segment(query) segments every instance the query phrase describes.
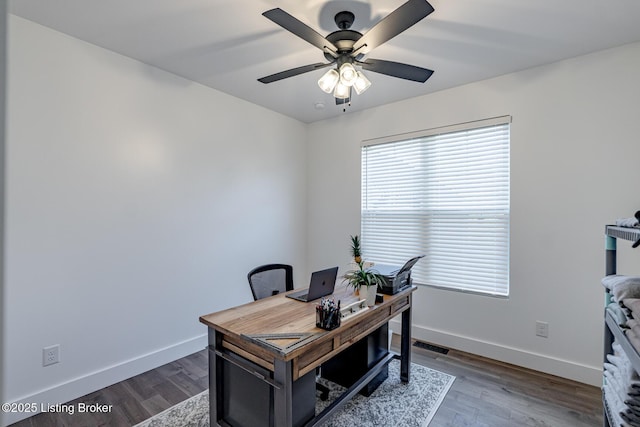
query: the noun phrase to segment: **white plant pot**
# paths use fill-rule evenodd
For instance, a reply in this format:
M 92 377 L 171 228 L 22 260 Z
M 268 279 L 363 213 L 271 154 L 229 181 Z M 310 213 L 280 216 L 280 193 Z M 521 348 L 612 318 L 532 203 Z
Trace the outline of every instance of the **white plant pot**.
M 360 296 L 361 298 L 366 300 L 366 305 L 369 306 L 373 306 L 375 305 L 375 301 L 377 290 L 377 286 L 362 286 L 360 289 Z

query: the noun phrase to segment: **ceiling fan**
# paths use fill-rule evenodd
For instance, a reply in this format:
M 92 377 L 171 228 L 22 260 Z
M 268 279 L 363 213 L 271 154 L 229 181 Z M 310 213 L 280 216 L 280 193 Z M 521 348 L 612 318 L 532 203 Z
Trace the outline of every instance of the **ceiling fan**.
M 428 69 L 406 64 L 378 59 L 364 58 L 370 51 L 411 27 L 435 10 L 426 0 L 409 0 L 385 17 L 364 34 L 350 29 L 355 17 L 352 12 L 344 11 L 337 13 L 334 19 L 339 29 L 325 37 L 291 15 L 279 8 L 274 8 L 263 13 L 264 16 L 287 30 L 323 51 L 327 63 L 316 63 L 291 69 L 260 78 L 258 81 L 266 84 L 334 65 L 336 66 L 323 75 L 318 82 L 321 89 L 328 93 L 333 93 L 337 104 L 350 103 L 352 87 L 359 94 L 368 88 L 371 84 L 362 72 L 358 71 L 354 65 L 359 65 L 362 69 L 394 77 L 424 83 L 434 72 Z

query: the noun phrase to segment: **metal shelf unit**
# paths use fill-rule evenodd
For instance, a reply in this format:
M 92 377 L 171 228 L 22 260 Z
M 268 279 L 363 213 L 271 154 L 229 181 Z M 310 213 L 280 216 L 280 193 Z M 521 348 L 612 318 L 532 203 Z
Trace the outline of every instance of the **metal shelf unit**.
M 604 361 L 607 362 L 607 355 L 612 353 L 612 344 L 615 339 L 619 343 L 636 371 L 640 373 L 640 354 L 636 348 L 632 345 L 618 324 L 605 308 L 604 317 Z M 640 238 L 640 229 L 620 227 L 611 225 L 605 226 L 605 239 L 606 263 L 605 274 L 610 275 L 617 274 L 617 259 L 616 255 L 617 247 L 617 240 L 620 239 L 635 242 Z M 605 399 L 603 389 L 603 401 L 604 427 L 609 427 L 613 425 L 607 404 Z M 605 300 L 607 306 L 611 300 L 609 292 L 608 291 Z

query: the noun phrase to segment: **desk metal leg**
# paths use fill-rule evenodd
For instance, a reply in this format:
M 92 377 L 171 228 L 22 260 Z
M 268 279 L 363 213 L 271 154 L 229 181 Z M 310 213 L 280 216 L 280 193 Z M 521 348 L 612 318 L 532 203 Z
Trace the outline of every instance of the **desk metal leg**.
M 218 338 L 214 329 L 209 328 L 208 333 L 208 349 L 209 371 L 209 394 L 210 426 L 219 426 L 218 421 L 218 403 L 221 391 L 219 388 L 221 380 L 221 365 L 217 362 L 217 358 L 215 350 L 219 348 Z
M 410 376 L 411 350 L 411 319 L 412 295 L 408 295 L 409 301 L 409 308 L 402 313 L 401 323 L 402 321 L 401 332 L 401 349 L 400 372 L 400 378 L 402 382 L 409 382 Z
M 291 361 L 284 361 L 276 359 L 274 365 L 274 380 L 282 386 L 274 389 L 274 427 L 289 427 L 293 425 L 293 388 L 292 365 Z

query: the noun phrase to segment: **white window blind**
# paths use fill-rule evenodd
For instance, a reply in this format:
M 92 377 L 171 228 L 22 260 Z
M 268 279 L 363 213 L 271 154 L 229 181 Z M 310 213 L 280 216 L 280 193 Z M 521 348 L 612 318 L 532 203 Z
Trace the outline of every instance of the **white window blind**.
M 493 119 L 381 140 L 364 141 L 362 149 L 362 214 L 361 232 L 363 253 L 368 260 L 383 264 L 401 265 L 411 257 L 424 254 L 424 258 L 411 270 L 414 283 L 500 296 L 509 296 L 509 238 L 510 198 L 509 181 L 510 116 Z

